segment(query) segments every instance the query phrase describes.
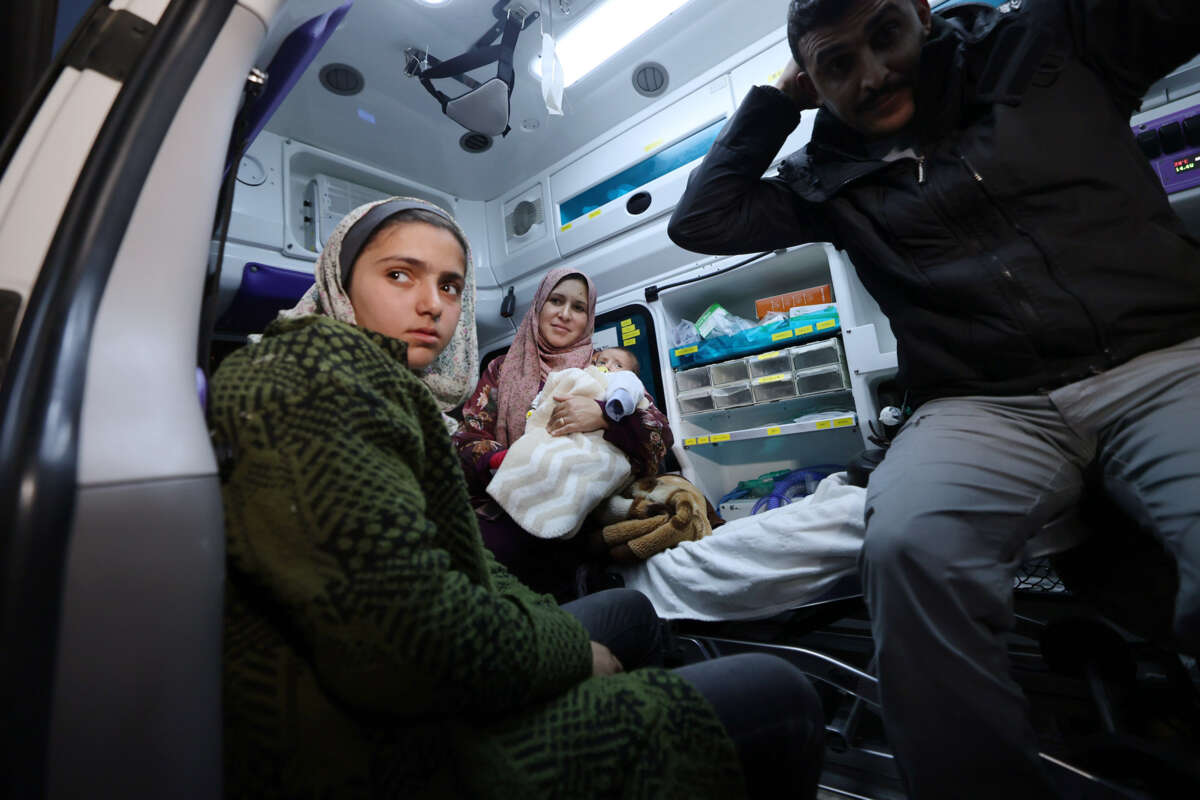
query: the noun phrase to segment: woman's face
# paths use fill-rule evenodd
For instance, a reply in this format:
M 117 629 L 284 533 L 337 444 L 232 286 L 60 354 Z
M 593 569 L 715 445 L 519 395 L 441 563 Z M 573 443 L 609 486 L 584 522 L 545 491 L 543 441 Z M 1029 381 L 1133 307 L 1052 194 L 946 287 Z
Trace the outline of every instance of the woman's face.
M 586 285 L 582 279 L 569 277 L 559 282 L 550 293 L 538 316 L 539 331 L 544 341 L 552 347 L 561 348 L 574 344 L 583 336 L 588 318 L 588 291 Z
M 352 269 L 349 296 L 358 325 L 407 343 L 409 368 L 422 370 L 430 365 L 451 340 L 461 314 L 461 298 L 465 283 L 465 253 L 452 232 L 421 222 L 406 222 L 384 229 L 361 252 Z

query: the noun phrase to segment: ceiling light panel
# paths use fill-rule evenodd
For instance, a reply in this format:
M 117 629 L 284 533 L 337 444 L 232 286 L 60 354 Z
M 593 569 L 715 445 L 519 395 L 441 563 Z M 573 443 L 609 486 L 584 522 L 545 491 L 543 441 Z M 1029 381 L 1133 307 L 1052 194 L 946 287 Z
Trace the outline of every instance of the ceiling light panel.
M 568 87 L 579 80 L 686 4 L 690 0 L 604 0 L 592 6 L 587 14 L 563 34 L 557 41 L 556 51 L 564 72 L 564 85 Z M 532 67 L 534 74 L 541 77 L 541 60 L 540 55 L 534 61 Z

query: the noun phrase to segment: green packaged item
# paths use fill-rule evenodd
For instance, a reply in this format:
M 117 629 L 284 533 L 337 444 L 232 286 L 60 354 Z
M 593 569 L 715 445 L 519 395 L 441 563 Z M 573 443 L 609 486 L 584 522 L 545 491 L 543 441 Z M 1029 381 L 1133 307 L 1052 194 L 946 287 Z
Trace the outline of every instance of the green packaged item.
M 739 482 L 736 488 L 740 491 L 746 491 L 750 497 L 758 498 L 767 496 L 774 490 L 775 480 L 790 474 L 790 470 L 784 469 L 763 474 L 753 479 Z
M 702 338 L 705 339 L 710 338 L 714 332 L 725 327 L 724 323 L 729 314 L 719 303 L 714 303 L 708 307 L 699 318 L 696 323 L 696 327 Z

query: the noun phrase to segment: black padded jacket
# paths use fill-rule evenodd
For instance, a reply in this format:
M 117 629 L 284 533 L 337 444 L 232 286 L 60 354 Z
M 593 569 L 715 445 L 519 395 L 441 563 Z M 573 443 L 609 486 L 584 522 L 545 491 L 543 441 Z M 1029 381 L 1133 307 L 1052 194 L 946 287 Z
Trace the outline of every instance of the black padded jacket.
M 948 20 L 937 17 L 923 51 L 916 85 L 917 113 L 911 128 L 917 158 L 879 161 L 861 137 L 824 109 L 818 113 L 810 145 L 784 160 L 776 177 L 762 177 L 800 118 L 794 103 L 773 87 L 754 87 L 694 174 L 668 226 L 672 240 L 685 249 L 712 254 L 748 253 L 826 240 L 848 253 L 862 282 L 887 315 L 898 340 L 899 378 L 913 405 L 938 396 L 1027 394 L 1047 391 L 1153 350 L 1200 335 L 1200 245 L 1185 229 L 1133 137 L 1128 121 L 1149 86 L 1200 50 L 1200 19 L 1193 0 L 1026 0 L 1024 9 L 1007 13 L 978 9 Z

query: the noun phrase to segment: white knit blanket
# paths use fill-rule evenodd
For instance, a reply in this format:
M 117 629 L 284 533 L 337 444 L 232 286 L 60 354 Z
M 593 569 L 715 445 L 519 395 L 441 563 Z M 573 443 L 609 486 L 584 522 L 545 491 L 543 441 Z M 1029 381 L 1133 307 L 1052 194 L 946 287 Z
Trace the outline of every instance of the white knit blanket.
M 573 537 L 579 530 L 585 518 L 601 501 L 626 484 L 632 476 L 629 461 L 621 450 L 603 438 L 603 431 L 552 436 L 545 430 L 555 406 L 554 396 L 570 396 L 603 400 L 606 388 L 603 373 L 590 366 L 587 370 L 569 369 L 549 374 L 541 394 L 542 399 L 527 421 L 525 434 L 512 445 L 486 490 L 524 530 L 538 537 L 548 539 Z
M 857 573 L 857 561 L 865 534 L 865 489 L 845 484 L 845 473 L 837 473 L 824 479 L 813 494 L 776 509 L 733 521 L 714 529 L 712 534 L 698 541 L 685 541 L 648 559 L 644 563 L 616 568 L 623 576 L 627 587 L 641 591 L 651 600 L 660 617 L 713 621 L 764 618 L 819 598 L 844 576 Z

